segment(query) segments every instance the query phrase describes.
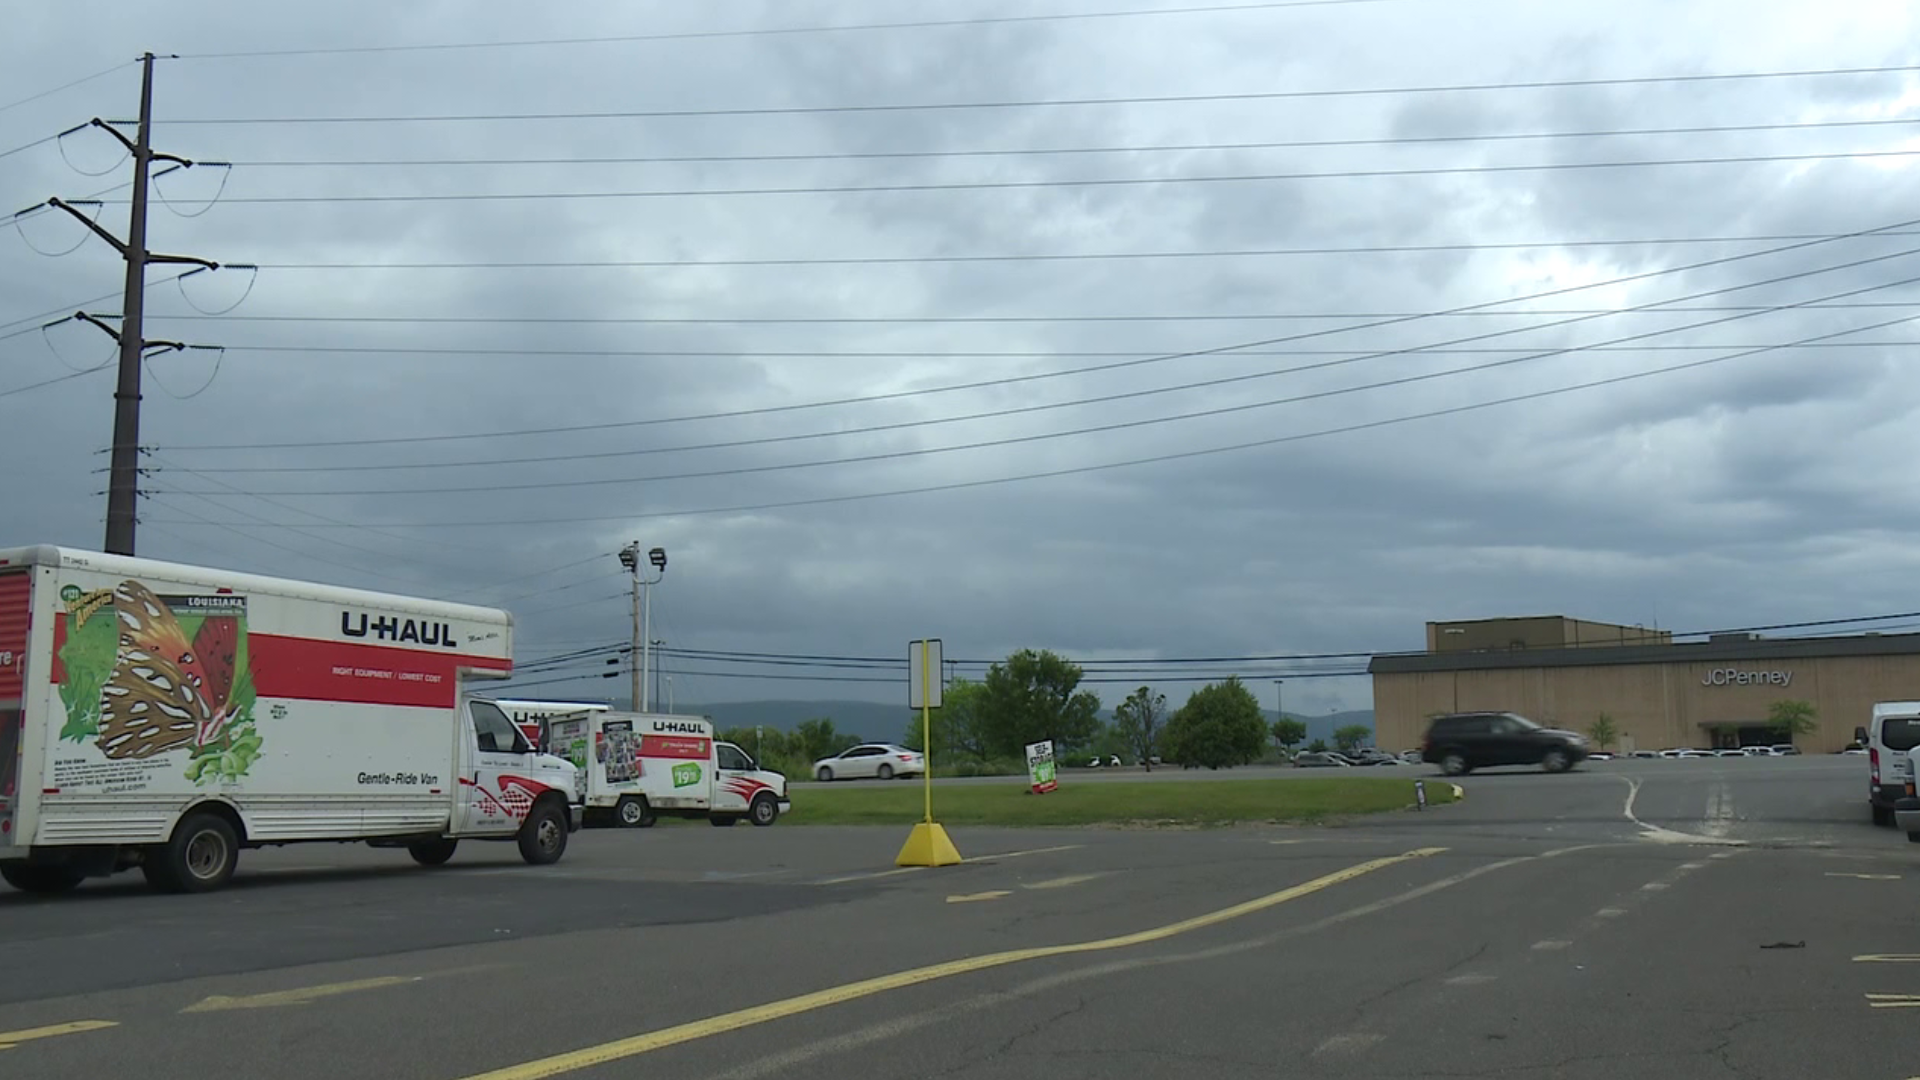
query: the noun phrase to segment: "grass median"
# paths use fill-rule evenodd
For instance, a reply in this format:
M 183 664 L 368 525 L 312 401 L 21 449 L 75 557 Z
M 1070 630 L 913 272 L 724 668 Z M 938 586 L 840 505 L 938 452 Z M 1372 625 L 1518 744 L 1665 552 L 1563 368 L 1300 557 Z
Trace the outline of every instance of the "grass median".
M 1021 783 L 935 786 L 933 815 L 941 824 L 1012 827 L 1116 825 L 1151 826 L 1220 826 L 1243 823 L 1310 823 L 1336 817 L 1412 809 L 1416 800 L 1414 780 L 1393 778 L 1324 778 L 1073 784 L 1070 779 L 1054 792 L 1035 796 Z M 793 809 L 781 822 L 796 825 L 909 824 L 924 818 L 924 793 L 918 781 L 837 786 L 809 785 L 792 790 Z M 1441 805 L 1454 800 L 1449 783 L 1426 783 L 1428 805 Z

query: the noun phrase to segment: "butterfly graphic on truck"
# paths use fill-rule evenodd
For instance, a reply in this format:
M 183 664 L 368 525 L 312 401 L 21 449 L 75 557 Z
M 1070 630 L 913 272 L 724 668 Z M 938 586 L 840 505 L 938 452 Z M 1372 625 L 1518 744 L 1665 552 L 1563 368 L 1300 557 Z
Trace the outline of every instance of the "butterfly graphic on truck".
M 187 756 L 186 777 L 200 785 L 241 780 L 259 756 L 263 743 L 253 716 L 255 694 L 247 659 L 246 598 L 229 594 L 162 596 L 137 580 L 124 580 L 112 589 L 87 592 L 71 585 L 61 593 L 65 642 L 59 654 L 66 672 L 59 689 L 68 714 L 61 739 L 81 743 L 91 742 L 108 762 L 144 762 L 185 750 Z

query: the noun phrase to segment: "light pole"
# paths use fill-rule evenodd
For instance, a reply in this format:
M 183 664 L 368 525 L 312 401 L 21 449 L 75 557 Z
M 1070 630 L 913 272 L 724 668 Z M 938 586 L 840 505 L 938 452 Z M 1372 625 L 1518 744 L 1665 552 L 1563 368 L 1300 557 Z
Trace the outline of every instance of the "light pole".
M 666 676 L 665 680 L 666 686 L 666 693 L 669 714 L 674 713 L 673 694 L 673 676 Z
M 651 667 L 652 681 L 651 698 L 656 701 L 662 699 L 661 686 L 662 675 L 657 665 Z M 666 645 L 665 639 L 649 639 L 649 656 L 651 656 L 653 649 Z
M 1283 690 L 1284 680 L 1280 679 L 1275 679 L 1274 684 L 1276 688 L 1276 704 L 1277 720 L 1284 719 L 1284 707 Z
M 650 579 L 640 577 L 639 543 L 634 541 L 622 548 L 618 554 L 622 566 L 633 576 L 633 609 L 632 646 L 635 662 L 632 673 L 631 700 L 640 712 L 647 712 L 649 707 L 647 675 L 650 665 L 650 586 L 662 580 L 667 563 L 667 555 L 663 548 L 655 547 L 648 551 L 647 558 L 657 573 Z

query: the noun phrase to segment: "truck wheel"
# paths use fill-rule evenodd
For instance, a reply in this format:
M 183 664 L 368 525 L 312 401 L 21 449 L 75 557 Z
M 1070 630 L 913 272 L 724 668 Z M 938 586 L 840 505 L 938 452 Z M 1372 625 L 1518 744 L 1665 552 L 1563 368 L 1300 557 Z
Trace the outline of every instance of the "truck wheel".
M 715 814 L 709 816 L 708 820 L 714 827 L 730 827 L 736 824 L 740 820 L 738 815 L 727 815 Z
M 624 796 L 616 804 L 614 815 L 619 825 L 624 828 L 644 828 L 654 826 L 658 817 L 652 811 L 649 803 L 644 797 Z
M 518 845 L 524 861 L 533 865 L 548 865 L 558 862 L 566 850 L 568 838 L 568 821 L 561 811 L 552 801 L 535 804 L 529 813 L 518 835 Z
M 21 863 L 0 864 L 0 879 L 20 891 L 39 894 L 49 894 L 70 891 L 81 883 L 83 876 L 64 866 L 32 866 Z
M 190 814 L 178 825 L 170 842 L 157 852 L 158 865 L 146 875 L 150 883 L 168 891 L 189 892 L 209 892 L 225 886 L 231 879 L 237 866 L 239 848 L 237 835 L 231 824 L 221 815 L 203 811 Z
M 757 827 L 765 827 L 774 824 L 779 815 L 779 809 L 776 801 L 772 796 L 764 794 L 754 800 L 749 810 L 749 820 Z
M 420 866 L 431 867 L 440 866 L 448 862 L 455 852 L 458 840 L 442 838 L 433 840 L 417 842 L 408 845 L 409 854 Z

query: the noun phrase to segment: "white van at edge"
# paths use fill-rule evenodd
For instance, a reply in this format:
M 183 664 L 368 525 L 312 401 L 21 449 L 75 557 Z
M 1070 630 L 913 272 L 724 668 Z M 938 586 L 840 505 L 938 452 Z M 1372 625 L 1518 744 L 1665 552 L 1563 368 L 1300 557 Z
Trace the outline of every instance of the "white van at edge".
M 1910 751 L 1920 747 L 1920 701 L 1876 703 L 1873 708 L 1870 727 L 1856 730 L 1856 740 L 1865 743 L 1869 754 L 1869 799 L 1874 825 L 1895 825 L 1895 802 L 1909 796 L 1909 784 L 1915 776 Z

